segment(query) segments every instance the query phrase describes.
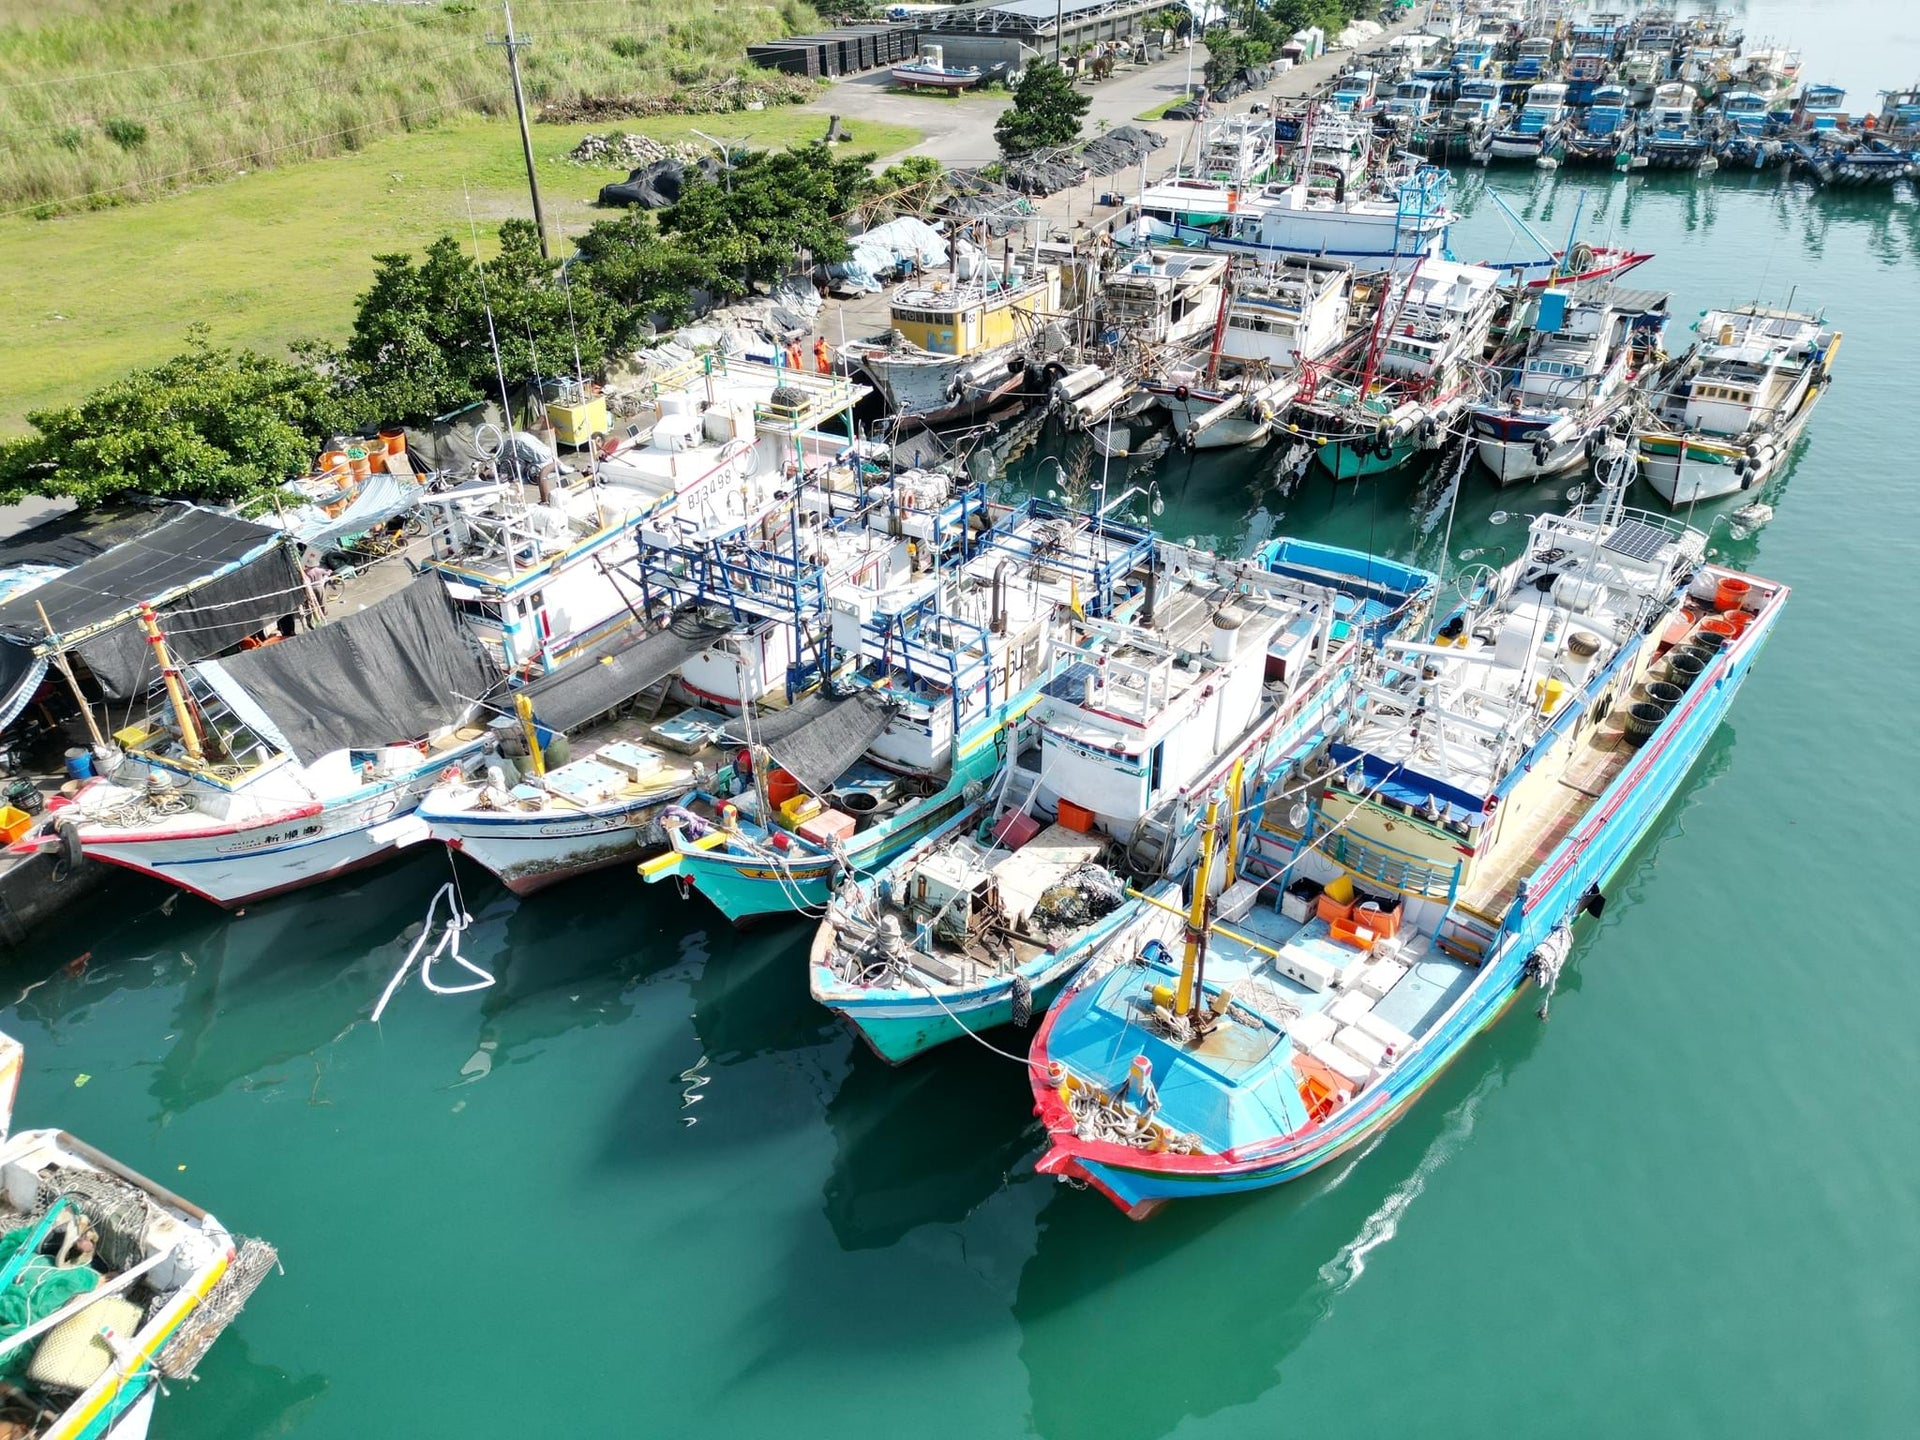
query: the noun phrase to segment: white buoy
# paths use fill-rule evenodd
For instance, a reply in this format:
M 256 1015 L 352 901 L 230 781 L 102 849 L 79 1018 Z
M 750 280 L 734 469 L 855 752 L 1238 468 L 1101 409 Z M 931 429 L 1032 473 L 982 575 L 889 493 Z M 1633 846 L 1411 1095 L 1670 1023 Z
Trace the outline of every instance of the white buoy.
M 1560 164 L 1558 160 L 1550 156 L 1543 155 L 1536 159 L 1536 167 L 1543 170 L 1557 170 Z

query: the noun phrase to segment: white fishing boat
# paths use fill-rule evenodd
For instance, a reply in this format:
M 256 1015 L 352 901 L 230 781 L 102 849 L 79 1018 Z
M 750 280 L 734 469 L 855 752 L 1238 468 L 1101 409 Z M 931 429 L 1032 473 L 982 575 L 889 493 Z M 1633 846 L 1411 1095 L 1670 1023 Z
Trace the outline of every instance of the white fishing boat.
M 570 655 L 630 622 L 633 596 L 616 578 L 615 567 L 633 555 L 636 534 L 642 527 L 673 536 L 753 527 L 783 505 L 796 472 L 829 468 L 852 448 L 851 409 L 867 391 L 841 377 L 714 354 L 655 372 L 639 387 L 638 406 L 579 469 L 543 471 L 535 499 L 498 458 L 483 462 L 481 479 L 426 496 L 430 552 L 419 568 L 443 581 L 470 628 L 506 671 L 528 676 L 550 672 Z
M 505 700 L 522 713 L 524 772 L 516 777 L 484 770 L 450 773 L 423 801 L 419 812 L 434 836 L 493 873 L 514 893 L 527 894 L 577 874 L 643 858 L 665 847 L 660 815 L 688 793 L 724 783 L 738 748 L 726 739 L 741 700 L 778 708 L 831 676 L 832 606 L 885 594 L 897 606 L 911 605 L 935 585 L 939 556 L 958 545 L 985 508 L 984 489 L 958 497 L 926 475 L 866 488 L 851 525 L 834 515 L 845 493 L 825 484 L 807 486 L 790 506 L 785 527 L 750 537 L 722 531 L 641 546 L 632 590 L 648 598 L 649 617 Z M 565 736 L 564 754 L 550 769 L 540 751 L 542 731 Z
M 1169 242 L 1269 259 L 1291 253 L 1407 268 L 1422 256 L 1441 253 L 1453 215 L 1446 203 L 1450 182 L 1445 171 L 1424 166 L 1410 173 L 1399 173 L 1382 182 L 1378 193 L 1317 192 L 1306 179 L 1264 186 L 1236 198 L 1231 213 L 1218 217 L 1176 187 L 1157 187 L 1142 193 L 1139 205 L 1141 218 L 1125 235 L 1139 243 Z
M 1177 546 L 1157 545 L 1133 601 L 1111 620 L 1065 619 L 1047 644 L 1067 661 L 1044 686 L 1027 733 L 1013 737 L 1001 775 L 985 795 L 873 878 L 839 891 L 813 942 L 810 969 L 813 996 L 852 1025 L 883 1058 L 898 1063 L 968 1031 L 1025 1019 L 1043 1008 L 1094 948 L 1116 936 L 1134 945 L 1157 933 L 1165 913 L 1129 907 L 1123 872 L 1158 890 L 1151 877 L 1179 875 L 1192 861 L 1203 797 L 1244 774 L 1252 777 L 1317 734 L 1340 699 L 1360 642 L 1342 595 L 1328 587 Z
M 1015 265 L 1002 269 L 982 264 L 972 279 L 953 274 L 907 282 L 890 297 L 891 330 L 884 340 L 843 346 L 844 356 L 874 382 L 892 414 L 935 425 L 965 420 L 1009 401 L 1024 383 L 1024 346 L 1060 304 L 1060 277 L 1051 265 L 1031 274 Z
M 1501 368 L 1501 391 L 1469 411 L 1469 423 L 1480 460 L 1501 485 L 1530 481 L 1580 466 L 1615 423 L 1629 412 L 1639 381 L 1657 352 L 1667 319 L 1667 292 L 1626 291 L 1603 284 L 1573 291 L 1547 290 L 1533 297 L 1534 317 L 1523 352 Z
M 1488 141 L 1490 157 L 1500 160 L 1523 160 L 1556 159 L 1564 152 L 1568 118 L 1566 102 L 1567 86 L 1558 82 L 1533 84 L 1520 111 L 1510 126 L 1493 132 Z
M 1239 267 L 1231 274 L 1224 322 L 1208 352 L 1163 366 L 1145 389 L 1167 409 L 1182 444 L 1199 449 L 1256 444 L 1266 440 L 1300 391 L 1300 362 L 1324 356 L 1347 337 L 1351 308 L 1352 268 L 1344 262 L 1289 256 L 1272 265 Z
M 1842 336 L 1816 315 L 1755 306 L 1709 312 L 1694 326 L 1701 340 L 1663 392 L 1652 400 L 1650 414 L 1634 434 L 1646 480 L 1669 506 L 1689 505 L 1760 486 L 1783 465 L 1827 383 Z
M 1397 469 L 1419 449 L 1439 446 L 1462 414 L 1482 397 L 1485 384 L 1482 359 L 1499 302 L 1499 271 L 1437 259 L 1424 259 L 1408 274 L 1387 276 L 1371 298 L 1372 324 L 1324 359 L 1304 364 L 1305 380 L 1293 411 L 1300 431 L 1315 441 L 1315 457 L 1337 481 Z
M 156 626 L 149 625 L 166 683 L 167 700 L 143 724 L 121 733 L 125 758 L 112 774 L 84 783 L 62 817 L 56 841 L 71 853 L 154 876 L 222 906 L 235 907 L 333 877 L 377 861 L 427 833 L 411 812 L 445 769 L 478 761 L 488 748 L 478 703 L 500 676 L 462 624 L 440 580 L 424 576 L 377 604 L 272 646 L 175 667 Z
M 278 1261 L 272 1245 L 235 1236 L 205 1210 L 61 1129 L 11 1129 L 24 1052 L 18 1040 L 0 1034 L 0 1270 L 0 1360 L 9 1378 L 0 1391 L 0 1434 L 37 1440 L 145 1440 L 158 1399 L 195 1375 L 197 1365 Z

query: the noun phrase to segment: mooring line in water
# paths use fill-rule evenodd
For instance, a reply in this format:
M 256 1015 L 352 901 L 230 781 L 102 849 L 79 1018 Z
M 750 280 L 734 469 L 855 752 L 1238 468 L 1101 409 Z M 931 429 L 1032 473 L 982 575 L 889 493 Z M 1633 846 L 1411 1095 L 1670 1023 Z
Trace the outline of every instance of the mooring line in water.
M 401 965 L 387 984 L 372 1013 L 372 1020 L 377 1024 L 387 1006 L 419 959 L 422 982 L 430 992 L 439 995 L 458 995 L 490 987 L 496 982 L 493 975 L 469 961 L 459 951 L 459 936 L 473 921 L 457 897 L 457 880 L 450 880 L 442 885 L 431 900 L 423 928 Z M 433 980 L 432 967 L 443 955 L 477 978 L 462 984 L 442 985 Z M 443 899 L 447 902 L 449 913 L 445 928 L 433 950 L 423 957 L 421 953 L 434 929 L 434 918 Z

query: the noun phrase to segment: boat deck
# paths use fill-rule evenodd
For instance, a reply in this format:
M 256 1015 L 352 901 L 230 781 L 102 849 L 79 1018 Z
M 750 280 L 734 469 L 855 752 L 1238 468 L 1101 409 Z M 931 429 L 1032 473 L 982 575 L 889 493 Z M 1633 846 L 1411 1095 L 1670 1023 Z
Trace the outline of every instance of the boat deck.
M 1458 898 L 1462 907 L 1492 918 L 1504 915 L 1523 877 L 1535 873 L 1637 752 L 1624 740 L 1624 725 L 1613 715 L 1594 728 L 1572 756 L 1554 788 L 1518 822 L 1517 829 L 1502 835 L 1494 852 L 1478 867 Z

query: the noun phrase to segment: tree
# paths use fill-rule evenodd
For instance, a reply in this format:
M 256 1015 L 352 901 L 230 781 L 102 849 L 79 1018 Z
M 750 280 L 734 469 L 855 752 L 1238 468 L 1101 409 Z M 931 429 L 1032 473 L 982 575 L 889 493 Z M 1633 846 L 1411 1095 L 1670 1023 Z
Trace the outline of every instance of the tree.
M 693 298 L 695 291 L 718 292 L 728 280 L 714 255 L 676 239 L 662 236 L 651 213 L 634 208 L 617 218 L 598 222 L 577 241 L 580 257 L 569 272 L 576 284 L 590 289 L 609 306 L 614 319 L 614 342 L 626 349 L 639 342 L 650 324 L 681 325 L 693 319 L 697 310 Z
M 408 254 L 377 255 L 374 282 L 358 299 L 352 333 L 344 346 L 304 345 L 298 352 L 330 375 L 345 415 L 356 425 L 425 419 L 454 410 L 486 394 L 498 397 L 500 372 L 511 383 L 534 376 L 572 373 L 576 362 L 589 374 L 601 369 L 624 317 L 590 286 L 568 284 L 556 265 L 539 255 L 537 232 L 527 220 L 510 220 L 499 227 L 499 253 L 480 264 L 454 236 L 443 236 L 430 244 L 418 263 Z
M 0 444 L 0 500 L 13 501 L 28 495 L 66 495 L 84 504 L 97 504 L 131 492 L 210 502 L 236 501 L 306 471 L 338 416 L 324 379 L 311 368 L 244 351 L 213 348 L 203 327 L 194 327 L 186 351 L 154 367 L 133 372 L 91 394 L 74 406 L 29 414 L 35 433 Z
M 1062 68 L 1037 60 L 1029 64 L 1015 92 L 1013 105 L 1000 116 L 995 125 L 995 137 L 1004 156 L 1021 157 L 1041 150 L 1069 145 L 1079 138 L 1081 122 L 1091 104 L 1091 97 L 1075 90 L 1072 79 Z
M 659 213 L 660 231 L 711 260 L 716 274 L 716 295 L 725 298 L 750 293 L 755 283 L 770 284 L 791 271 L 804 251 L 818 264 L 843 260 L 851 251 L 844 218 L 872 191 L 871 154 L 841 157 L 824 146 L 816 145 L 775 152 L 754 152 L 737 161 L 723 183 L 689 177 L 679 201 Z

